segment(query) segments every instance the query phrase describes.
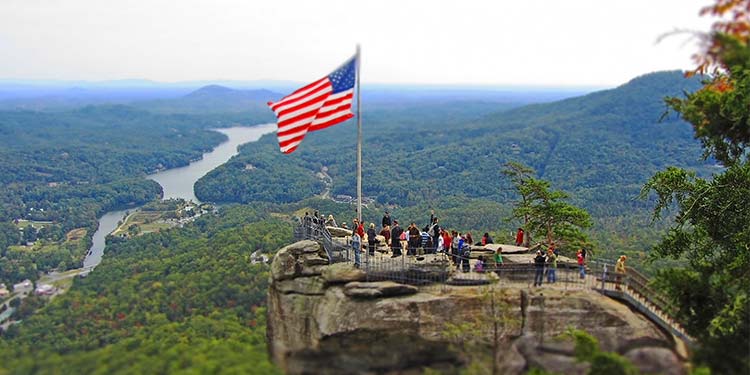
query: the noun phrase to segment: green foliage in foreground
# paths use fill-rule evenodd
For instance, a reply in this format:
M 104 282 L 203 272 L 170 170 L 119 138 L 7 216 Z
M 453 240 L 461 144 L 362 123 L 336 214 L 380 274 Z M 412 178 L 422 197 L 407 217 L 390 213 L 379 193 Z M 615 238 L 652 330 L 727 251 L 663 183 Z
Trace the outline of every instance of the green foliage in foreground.
M 746 373 L 750 366 L 748 351 L 750 347 L 750 298 L 748 294 L 750 287 L 750 225 L 750 163 L 734 164 L 711 180 L 701 179 L 684 170 L 673 168 L 657 173 L 645 187 L 645 191 L 654 190 L 659 198 L 656 214 L 675 203 L 680 213 L 668 233 L 654 249 L 653 256 L 661 258 L 679 258 L 688 260 L 685 268 L 662 270 L 659 274 L 659 287 L 670 295 L 678 307 L 677 316 L 691 335 L 697 338 L 702 345 L 696 356 L 698 362 L 709 364 L 717 373 L 736 374 Z
M 626 358 L 616 353 L 601 351 L 598 340 L 594 337 L 582 330 L 571 329 L 562 336 L 573 340 L 575 344 L 574 353 L 577 361 L 589 363 L 588 375 L 636 375 L 640 374 L 637 368 Z M 532 368 L 526 375 L 553 375 L 557 373 L 537 368 Z
M 667 98 L 666 102 L 693 126 L 696 138 L 700 139 L 704 147 L 704 156 L 714 158 L 727 168 L 706 179 L 697 177 L 693 172 L 671 167 L 655 174 L 644 187 L 642 197 L 652 191 L 657 198 L 653 218 L 659 218 L 662 213 L 676 207 L 678 212 L 668 232 L 654 248 L 654 258 L 686 259 L 686 267 L 662 270 L 658 275 L 659 286 L 666 291 L 678 308 L 677 317 L 700 344 L 695 356 L 696 362 L 707 365 L 717 374 L 750 374 L 750 37 L 747 32 L 747 2 L 717 2 L 713 9 L 714 14 L 733 13 L 734 17 L 730 24 L 737 22 L 741 29 L 719 22 L 715 23 L 707 41 L 710 46 L 698 56 L 718 68 L 701 89 L 684 97 Z
M 591 365 L 588 374 L 593 375 L 635 375 L 640 372 L 625 358 L 615 353 L 601 351 L 599 344 L 597 339 L 583 331 L 577 330 L 571 330 L 568 334 L 575 342 L 575 351 L 576 359 L 581 362 L 589 362 Z
M 260 211 L 242 207 L 231 207 L 218 216 L 208 215 L 185 227 L 147 235 L 109 246 L 104 260 L 89 277 L 77 280 L 69 292 L 56 298 L 46 307 L 9 330 L 0 341 L 0 363 L 13 374 L 88 373 L 154 374 L 159 373 L 222 373 L 271 374 L 277 372 L 268 361 L 265 345 L 265 299 L 268 283 L 268 265 L 251 263 L 250 254 L 257 250 L 278 249 L 291 241 L 291 226 Z

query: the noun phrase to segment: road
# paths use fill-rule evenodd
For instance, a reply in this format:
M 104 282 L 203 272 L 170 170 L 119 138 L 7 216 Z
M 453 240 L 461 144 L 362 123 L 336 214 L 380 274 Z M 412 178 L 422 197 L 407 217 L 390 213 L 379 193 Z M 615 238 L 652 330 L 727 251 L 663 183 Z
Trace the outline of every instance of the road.
M 86 268 L 81 268 L 70 270 L 63 272 L 51 272 L 47 274 L 42 275 L 37 284 L 52 284 L 62 280 L 72 278 L 77 276 L 83 273 L 87 273 L 91 271 L 94 267 L 90 267 Z
M 3 302 L 1 306 L 6 306 L 6 310 L 2 313 L 0 313 L 0 326 L 4 331 L 12 323 L 4 321 L 9 318 L 13 311 L 13 310 L 10 306 L 10 302 L 16 299 L 22 299 L 32 294 L 34 290 L 34 283 L 20 283 L 15 285 L 14 286 L 14 291 L 10 298 Z M 82 268 L 61 272 L 50 272 L 52 273 L 42 275 L 40 279 L 37 281 L 37 285 L 46 284 L 54 284 L 63 280 L 73 278 L 81 274 L 90 272 L 93 267 L 86 268 Z M 53 296 L 62 292 L 62 290 L 58 290 Z

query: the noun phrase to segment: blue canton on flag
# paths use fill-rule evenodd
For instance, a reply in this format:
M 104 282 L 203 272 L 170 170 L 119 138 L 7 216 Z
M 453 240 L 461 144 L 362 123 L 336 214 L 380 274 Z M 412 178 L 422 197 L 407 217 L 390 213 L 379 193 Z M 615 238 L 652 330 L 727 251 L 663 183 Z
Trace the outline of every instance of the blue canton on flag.
M 356 78 L 355 72 L 356 68 L 356 62 L 354 58 L 329 75 L 329 78 L 332 84 L 334 94 L 343 91 L 351 89 L 354 87 Z

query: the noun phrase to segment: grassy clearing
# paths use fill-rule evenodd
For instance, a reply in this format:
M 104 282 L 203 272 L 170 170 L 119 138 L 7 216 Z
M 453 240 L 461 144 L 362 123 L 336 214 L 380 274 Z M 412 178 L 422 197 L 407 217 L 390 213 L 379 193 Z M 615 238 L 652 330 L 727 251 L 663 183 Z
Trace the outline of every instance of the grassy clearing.
M 74 281 L 74 277 L 69 277 L 71 278 L 67 278 L 61 279 L 51 283 L 53 286 L 61 290 L 62 291 L 67 291 L 72 286 Z
M 174 227 L 175 225 L 168 223 L 158 223 L 154 222 L 154 223 L 140 225 L 140 226 L 142 233 L 149 233 L 156 232 Z
M 77 241 L 85 237 L 87 230 L 84 228 L 79 228 L 69 231 L 66 235 L 66 241 L 71 242 Z
M 55 224 L 54 222 L 50 221 L 40 221 L 26 220 L 22 219 L 15 223 L 16 227 L 20 229 L 25 228 L 29 226 L 31 226 L 38 230 L 44 227 L 45 226 L 47 226 Z
M 78 275 L 80 272 L 80 270 L 78 269 L 72 269 L 74 270 L 69 270 L 58 274 L 63 277 L 71 278 Z
M 135 224 L 139 229 L 141 234 L 146 233 L 158 232 L 158 231 L 170 228 L 175 226 L 174 224 L 161 221 L 174 211 L 137 211 L 127 216 L 123 223 L 111 234 L 115 236 L 128 233 L 128 228 Z
M 32 246 L 18 245 L 13 245 L 8 247 L 8 252 L 17 252 L 21 253 L 28 252 L 51 252 L 58 251 L 61 244 L 56 242 L 52 242 L 40 240 L 38 240 Z
M 281 213 L 270 213 L 270 216 L 276 218 L 281 219 L 285 219 L 285 220 L 290 218 L 289 215 Z M 304 211 L 303 214 L 304 216 Z

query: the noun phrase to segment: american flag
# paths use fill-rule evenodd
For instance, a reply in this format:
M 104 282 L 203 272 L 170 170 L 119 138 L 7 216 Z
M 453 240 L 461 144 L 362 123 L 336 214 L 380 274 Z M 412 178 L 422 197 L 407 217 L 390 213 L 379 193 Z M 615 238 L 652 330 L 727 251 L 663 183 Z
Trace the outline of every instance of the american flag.
M 354 117 L 351 111 L 356 74 L 356 55 L 329 75 L 299 89 L 275 103 L 268 102 L 269 107 L 274 111 L 277 117 L 277 135 L 281 152 L 288 154 L 294 151 L 308 132 L 320 130 L 342 122 Z

